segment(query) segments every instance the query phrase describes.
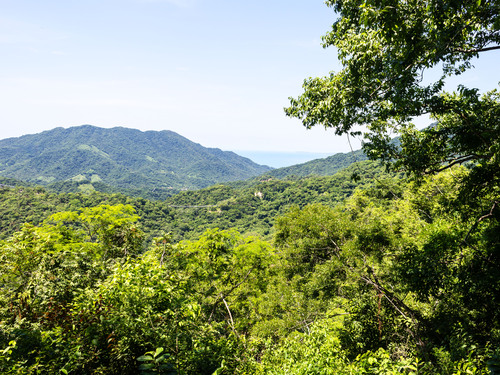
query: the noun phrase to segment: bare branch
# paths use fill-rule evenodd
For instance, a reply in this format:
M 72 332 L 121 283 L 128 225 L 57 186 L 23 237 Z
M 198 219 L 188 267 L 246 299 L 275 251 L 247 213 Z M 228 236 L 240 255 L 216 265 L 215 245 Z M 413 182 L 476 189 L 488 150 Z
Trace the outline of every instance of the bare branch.
M 479 156 L 475 155 L 469 155 L 457 158 L 452 161 L 450 159 L 449 163 L 442 167 L 441 168 L 433 169 L 426 171 L 425 174 L 431 174 L 438 173 L 452 167 L 453 166 L 457 164 L 461 164 L 467 162 L 467 161 L 476 160 L 480 158 Z
M 235 329 L 234 326 L 234 321 L 231 312 L 227 303 L 223 296 L 221 294 L 222 300 L 227 310 L 229 315 L 231 326 L 232 331 L 238 336 L 238 334 Z
M 491 47 L 483 48 L 471 49 L 467 50 L 460 48 L 454 48 L 453 50 L 454 52 L 469 53 L 477 53 L 500 49 L 500 46 L 495 46 Z
M 484 215 L 480 218 L 479 217 L 478 222 L 481 222 L 483 219 L 493 216 L 493 212 L 497 206 L 498 202 L 499 201 L 495 201 L 493 205 L 488 214 Z
M 476 229 L 480 222 L 485 219 L 493 216 L 493 212 L 496 208 L 498 204 L 498 201 L 494 201 L 493 205 L 490 210 L 489 213 L 487 213 L 480 217 L 471 227 L 462 241 L 462 243 L 470 246 L 467 241 L 472 232 Z

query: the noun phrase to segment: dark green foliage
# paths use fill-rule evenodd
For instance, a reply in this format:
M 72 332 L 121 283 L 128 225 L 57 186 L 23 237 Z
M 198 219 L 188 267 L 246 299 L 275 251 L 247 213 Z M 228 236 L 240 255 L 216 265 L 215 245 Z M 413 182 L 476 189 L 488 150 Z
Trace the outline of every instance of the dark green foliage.
M 0 187 L 14 187 L 18 185 L 25 186 L 32 186 L 33 184 L 28 183 L 11 178 L 1 177 L 0 175 Z
M 266 237 L 270 236 L 275 217 L 287 211 L 290 206 L 297 206 L 302 207 L 311 203 L 322 203 L 328 206 L 334 206 L 352 194 L 356 186 L 373 185 L 377 179 L 388 176 L 377 163 L 369 162 L 359 162 L 331 176 L 298 178 L 292 177 L 282 180 L 265 177 L 261 179 L 225 185 L 219 185 L 196 191 L 183 192 L 164 201 L 176 211 L 176 227 L 181 228 L 183 237 L 197 236 L 201 234 L 205 228 L 219 228 L 224 229 L 235 228 L 244 233 L 255 233 Z M 361 179 L 357 182 L 353 181 L 352 176 L 356 172 Z
M 333 175 L 343 169 L 348 167 L 354 163 L 366 160 L 367 158 L 361 150 L 348 153 L 339 153 L 323 159 L 316 159 L 305 163 L 277 169 L 266 173 L 263 177 L 267 176 L 282 179 L 288 177 L 325 176 Z
M 430 374 L 438 373 L 453 374 L 463 371 L 487 374 L 486 359 L 495 357 L 493 349 L 499 345 L 498 310 L 498 235 L 498 224 L 495 207 L 465 223 L 456 209 L 459 198 L 456 187 L 464 170 L 455 169 L 451 173 L 443 174 L 420 185 L 395 185 L 388 180 L 363 191 L 358 191 L 343 205 L 333 208 L 316 205 L 292 210 L 276 222 L 276 245 L 283 259 L 280 275 L 265 297 L 261 306 L 265 319 L 254 327 L 255 334 L 274 337 L 283 341 L 268 354 L 272 360 L 265 367 L 279 373 L 278 367 L 295 365 L 298 373 L 309 373 L 298 369 L 305 365 L 312 373 L 361 373 L 365 365 L 359 362 L 363 357 L 371 358 L 366 362 L 376 366 L 369 373 L 391 373 L 382 366 L 393 366 L 397 358 L 408 365 L 407 371 L 419 369 L 419 373 Z M 313 343 L 318 338 L 322 344 L 337 342 L 336 355 L 332 357 Z M 384 363 L 372 358 L 378 350 L 390 351 L 393 360 Z M 326 337 L 315 328 L 323 322 L 334 328 Z M 410 360 L 409 353 L 418 356 L 420 363 Z M 428 208 L 420 211 L 420 202 L 425 200 Z M 316 367 L 316 363 L 328 360 L 330 364 Z M 296 337 L 295 330 L 302 332 L 303 338 Z M 308 342 L 302 346 L 297 340 Z M 287 364 L 289 357 L 296 360 Z M 315 349 L 309 352 L 311 344 Z
M 161 190 L 163 197 L 171 190 L 189 189 L 205 187 L 215 183 L 245 179 L 269 171 L 268 167 L 258 165 L 247 159 L 230 152 L 202 147 L 171 131 L 147 132 L 124 128 L 104 129 L 88 125 L 65 129 L 58 128 L 38 134 L 0 140 L 0 175 L 45 185 L 58 182 L 53 187 L 61 191 L 98 190 L 107 192 L 144 190 L 153 196 Z
M 375 178 L 381 178 L 385 175 L 381 167 L 373 162 L 364 162 L 354 165 L 332 176 L 297 178 L 282 180 L 273 179 L 255 180 L 224 185 L 216 185 L 205 189 L 182 192 L 163 201 L 129 197 L 119 194 L 103 194 L 98 192 L 59 194 L 52 193 L 41 187 L 0 187 L 0 238 L 4 238 L 18 230 L 23 222 L 39 223 L 50 213 L 67 210 L 71 210 L 103 204 L 115 204 L 122 203 L 131 204 L 137 211 L 148 234 L 148 241 L 164 232 L 171 232 L 175 240 L 196 238 L 208 228 L 237 229 L 243 233 L 252 233 L 270 237 L 275 216 L 286 211 L 288 207 L 295 205 L 301 207 L 314 202 L 334 206 L 350 195 L 356 186 L 373 184 Z M 354 172 L 358 174 L 360 181 L 355 182 L 350 178 Z
M 307 128 L 318 125 L 333 128 L 336 134 L 360 134 L 359 125 L 364 126 L 365 138 L 370 140 L 362 146 L 368 158 L 382 160 L 395 169 L 403 169 L 415 177 L 435 173 L 458 164 L 467 165 L 471 172 L 458 188 L 467 204 L 476 205 L 475 199 L 494 192 L 492 203 L 499 198 L 500 97 L 497 88 L 480 96 L 479 89 L 458 85 L 454 93 L 443 91 L 447 77 L 460 74 L 471 68 L 473 59 L 484 53 L 495 53 L 500 47 L 500 6 L 498 1 L 458 1 L 454 0 L 434 1 L 398 1 L 333 0 L 325 2 L 339 14 L 323 41 L 325 47 L 332 46 L 337 48 L 342 70 L 321 78 L 310 78 L 304 82 L 304 92 L 300 97 L 291 99 L 291 106 L 285 110 L 289 116 L 300 118 Z M 426 114 L 437 122 L 420 132 L 410 123 L 414 118 Z M 432 69 L 439 74 L 434 81 L 423 79 L 427 70 Z M 394 135 L 401 135 L 399 145 L 391 141 Z M 494 75 L 499 72 L 491 71 L 493 82 L 498 82 Z
M 365 173 L 376 178 L 375 183 L 367 183 L 342 202 L 306 204 L 336 186 L 334 177 L 241 183 L 236 186 L 219 186 L 179 195 L 177 204 L 202 202 L 222 211 L 235 191 L 259 189 L 273 199 L 267 204 L 297 195 L 299 200 L 276 219 L 275 248 L 255 237 L 244 237 L 234 230 L 209 229 L 196 240 L 175 243 L 175 235 L 164 234 L 144 243 L 131 206 L 109 206 L 111 200 L 125 200 L 149 215 L 144 227 L 150 234 L 166 228 L 152 223 L 176 223 L 175 211 L 188 208 L 167 208 L 155 202 L 116 195 L 50 195 L 36 188 L 11 188 L 5 191 L 34 200 L 37 195 L 69 200 L 74 210 L 55 214 L 37 226 L 26 225 L 0 244 L 0 259 L 3 294 L 0 324 L 0 367 L 3 373 L 30 372 L 106 373 L 251 374 L 335 374 L 392 373 L 453 374 L 463 370 L 484 374 L 488 366 L 495 368 L 500 335 L 499 319 L 498 220 L 495 206 L 482 213 L 478 209 L 464 222 L 465 212 L 457 212 L 459 197 L 456 187 L 468 170 L 458 168 L 417 184 L 381 175 L 370 161 L 365 163 Z M 91 207 L 84 206 L 105 199 L 103 206 Z
M 318 225 L 306 210 L 294 216 L 286 216 L 277 235 L 287 254 L 302 254 L 307 266 L 319 248 L 323 254 L 333 251 L 341 265 L 353 279 L 354 295 L 342 290 L 338 295 L 349 299 L 349 313 L 338 336 L 349 358 L 358 353 L 356 360 L 361 373 L 394 373 L 379 361 L 386 353 L 375 351 L 377 345 L 392 352 L 393 358 L 408 358 L 408 353 L 414 353 L 426 363 L 400 367 L 398 372 L 455 374 L 464 373 L 494 373 L 499 341 L 498 235 L 499 229 L 499 97 L 497 89 L 479 96 L 479 90 L 459 85 L 455 93 L 443 92 L 446 77 L 460 74 L 471 67 L 472 59 L 483 53 L 500 49 L 499 19 L 500 9 L 498 1 L 395 1 L 334 0 L 326 2 L 338 13 L 332 29 L 323 39 L 324 45 L 337 47 L 342 70 L 322 78 L 310 78 L 304 82 L 304 93 L 285 110 L 287 115 L 299 118 L 307 128 L 318 125 L 333 128 L 336 134 L 360 135 L 360 124 L 369 142 L 363 148 L 369 158 L 382 160 L 395 170 L 402 169 L 415 178 L 416 184 L 373 194 L 373 188 L 353 196 L 343 208 L 353 222 L 351 237 L 335 237 L 344 231 L 312 230 Z M 438 122 L 419 132 L 410 122 L 413 118 L 426 113 Z M 305 286 L 328 261 L 320 260 L 300 284 Z M 433 82 L 423 79 L 426 69 L 441 68 L 443 73 Z M 284 358 L 296 352 L 287 348 Z M 366 363 L 377 364 L 376 368 L 365 367 Z M 390 138 L 401 135 L 397 144 Z M 300 228 L 298 236 L 289 229 Z M 466 168 L 454 168 L 460 164 Z
M 304 82 L 305 93 L 296 99 L 291 99 L 291 107 L 286 110 L 287 114 L 301 118 L 307 127 L 318 125 L 333 127 L 338 134 L 352 132 L 354 126 L 367 125 L 373 134 L 379 133 L 381 141 L 391 129 L 398 130 L 400 125 L 423 113 L 443 114 L 452 109 L 440 101 L 445 78 L 450 75 L 458 75 L 471 67 L 471 60 L 483 52 L 499 48 L 499 6 L 497 1 L 462 1 L 448 0 L 439 2 L 429 1 L 371 1 L 355 0 L 343 1 L 331 0 L 325 2 L 339 14 L 328 33 L 323 37 L 324 47 L 332 46 L 338 49 L 339 60 L 343 68 L 339 73 L 332 72 L 329 77 L 311 78 Z M 442 68 L 442 73 L 433 83 L 421 79 L 425 71 L 434 67 Z

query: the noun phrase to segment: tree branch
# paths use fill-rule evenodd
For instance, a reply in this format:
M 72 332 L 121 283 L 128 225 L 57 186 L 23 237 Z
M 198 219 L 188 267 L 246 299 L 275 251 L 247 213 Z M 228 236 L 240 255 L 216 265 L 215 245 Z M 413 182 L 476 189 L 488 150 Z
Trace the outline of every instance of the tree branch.
M 225 297 L 229 296 L 232 292 L 245 282 L 248 277 L 254 268 L 252 266 L 242 280 L 231 288 L 227 293 L 223 293 L 221 292 L 219 296 L 216 300 L 213 305 L 211 315 L 210 313 L 209 321 L 211 321 L 212 317 L 215 312 L 215 310 L 221 299 L 226 304 L 224 297 Z M 217 287 L 218 286 L 214 286 L 217 291 L 219 291 Z M 227 309 L 227 304 L 226 307 Z
M 232 331 L 234 332 L 236 336 L 239 336 L 234 327 L 234 321 L 231 312 L 227 303 L 223 296 L 221 294 L 222 300 L 227 310 L 229 315 L 231 326 Z
M 431 174 L 438 173 L 450 168 L 455 165 L 464 163 L 468 161 L 480 159 L 480 157 L 476 155 L 466 155 L 468 156 L 459 157 L 453 160 L 448 160 L 446 165 L 440 168 L 435 169 L 431 169 L 423 173 L 427 174 Z
M 372 274 L 373 278 L 367 277 L 359 274 L 360 279 L 370 285 L 374 287 L 377 292 L 387 300 L 400 315 L 407 319 L 406 311 L 416 328 L 415 330 L 409 328 L 409 331 L 416 340 L 417 341 L 417 345 L 423 348 L 425 345 L 420 336 L 418 331 L 419 329 L 419 318 L 417 313 L 407 305 L 398 297 L 394 294 L 382 286 L 374 274 Z
M 494 201 L 493 205 L 488 213 L 485 214 L 478 219 L 472 226 L 467 233 L 465 237 L 462 241 L 462 243 L 470 246 L 467 241 L 472 232 L 476 229 L 480 222 L 485 219 L 493 216 L 493 213 L 497 206 L 499 202 L 498 201 Z
M 483 215 L 482 217 L 478 219 L 478 222 L 480 222 L 484 219 L 493 216 L 493 212 L 497 206 L 498 202 L 499 201 L 494 201 L 494 203 L 490 210 L 488 214 Z
M 500 49 L 500 46 L 492 46 L 494 47 L 490 47 L 473 49 L 466 50 L 461 48 L 454 48 L 453 50 L 454 52 L 469 53 L 477 53 Z

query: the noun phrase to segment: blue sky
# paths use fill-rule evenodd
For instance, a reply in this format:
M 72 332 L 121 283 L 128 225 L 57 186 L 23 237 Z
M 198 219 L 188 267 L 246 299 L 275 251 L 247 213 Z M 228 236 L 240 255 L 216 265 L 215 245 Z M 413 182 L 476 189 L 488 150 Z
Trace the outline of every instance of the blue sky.
M 204 146 L 236 151 L 262 151 L 330 153 L 349 151 L 347 140 L 321 128 L 306 131 L 298 121 L 285 116 L 283 110 L 288 104 L 288 97 L 300 94 L 303 79 L 312 76 L 325 75 L 331 70 L 339 70 L 335 50 L 321 48 L 320 39 L 328 30 L 335 17 L 333 11 L 318 0 L 44 0 L 0 0 L 0 110 L 1 138 L 14 137 L 54 128 L 88 124 L 104 127 L 122 126 L 144 130 L 172 130 Z M 493 52 L 479 61 L 478 68 L 462 78 L 485 90 L 497 87 L 499 53 Z

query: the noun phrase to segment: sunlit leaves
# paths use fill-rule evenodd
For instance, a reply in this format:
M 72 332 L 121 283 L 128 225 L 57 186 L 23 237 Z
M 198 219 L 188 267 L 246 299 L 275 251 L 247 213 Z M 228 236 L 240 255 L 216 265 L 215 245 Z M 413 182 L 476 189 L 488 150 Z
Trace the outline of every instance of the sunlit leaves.
M 299 118 L 308 129 L 318 124 L 333 129 L 336 134 L 350 134 L 360 126 L 365 126 L 365 137 L 371 142 L 364 145 L 364 150 L 370 158 L 383 160 L 416 176 L 425 173 L 434 173 L 451 165 L 468 163 L 474 170 L 462 191 L 473 189 L 473 197 L 498 185 L 499 166 L 497 145 L 499 137 L 498 93 L 493 91 L 480 98 L 476 90 L 459 87 L 456 93 L 443 92 L 445 80 L 449 75 L 458 75 L 471 68 L 471 60 L 479 55 L 500 47 L 500 35 L 498 28 L 500 9 L 498 1 L 480 1 L 386 0 L 382 1 L 362 0 L 334 1 L 325 2 L 339 14 L 330 31 L 323 38 L 324 46 L 337 48 L 342 70 L 321 78 L 309 78 L 303 82 L 304 93 L 297 98 L 290 98 L 290 107 L 284 109 L 287 115 Z M 409 124 L 413 118 L 425 114 L 437 120 L 438 124 L 420 132 Z M 443 70 L 433 82 L 424 79 L 424 74 L 431 68 Z M 392 142 L 391 138 L 401 134 L 400 147 Z M 479 181 L 475 188 L 472 179 Z

